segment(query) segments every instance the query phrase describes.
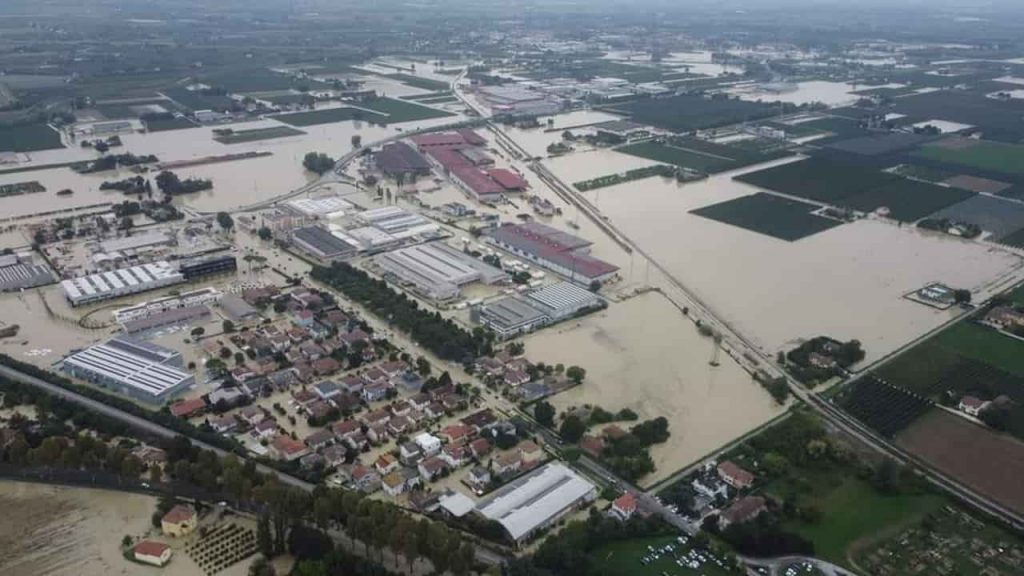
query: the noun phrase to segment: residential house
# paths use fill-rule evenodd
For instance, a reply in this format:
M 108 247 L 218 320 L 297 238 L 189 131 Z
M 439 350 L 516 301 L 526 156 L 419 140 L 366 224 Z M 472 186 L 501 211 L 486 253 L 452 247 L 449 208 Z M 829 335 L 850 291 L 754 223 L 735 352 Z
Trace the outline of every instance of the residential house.
M 484 409 L 469 415 L 461 419 L 462 423 L 472 427 L 479 433 L 495 425 L 499 420 L 488 407 Z
M 361 402 L 358 396 L 347 392 L 342 392 L 342 393 L 330 399 L 331 403 L 345 414 L 353 413 L 359 409 L 361 405 Z
M 427 407 L 431 404 L 431 399 L 429 395 L 424 393 L 419 393 L 410 398 L 408 401 L 412 406 L 415 410 L 425 411 Z
M 292 392 L 292 398 L 301 408 L 307 405 L 320 400 L 320 398 L 316 393 L 311 390 L 305 389 L 300 389 Z
M 328 467 L 335 468 L 345 463 L 346 460 L 347 450 L 343 445 L 333 445 L 324 449 L 321 454 L 324 457 L 325 463 Z
M 707 475 L 703 476 L 699 475 L 691 481 L 691 486 L 696 493 L 711 499 L 726 499 L 728 496 L 728 487 L 719 477 Z
M 370 338 L 368 334 L 359 328 L 350 332 L 339 334 L 339 338 L 344 342 L 346 346 L 350 348 L 359 343 L 363 343 L 370 344 Z
M 726 483 L 735 489 L 742 490 L 751 486 L 755 478 L 754 475 L 737 465 L 731 461 L 727 461 L 720 463 L 717 467 L 717 471 L 720 478 Z
M 514 450 L 506 453 L 500 454 L 494 459 L 493 466 L 493 471 L 495 475 L 502 476 L 511 476 L 518 472 L 522 467 L 522 460 L 518 451 Z
M 409 369 L 409 365 L 406 362 L 399 360 L 384 362 L 378 368 L 388 376 L 386 377 L 392 378 L 405 372 Z
M 284 434 L 281 434 L 273 439 L 269 446 L 269 451 L 272 456 L 279 460 L 292 461 L 302 457 L 309 453 L 309 448 L 303 443 Z
M 406 483 L 406 479 L 402 473 L 396 470 L 384 475 L 381 481 L 383 491 L 389 496 L 396 497 L 406 492 L 409 488 Z
M 445 427 L 439 433 L 440 438 L 449 444 L 463 444 L 469 441 L 476 432 L 475 428 L 465 424 L 460 423 L 456 423 Z
M 237 415 L 243 421 L 251 426 L 255 425 L 266 419 L 266 416 L 262 409 L 256 406 L 246 406 L 239 411 Z
M 425 459 L 418 464 L 417 468 L 421 477 L 424 481 L 429 482 L 439 477 L 446 469 L 446 464 L 439 456 L 432 456 Z
M 450 468 L 458 468 L 468 463 L 472 459 L 472 454 L 469 448 L 463 445 L 446 445 L 441 452 L 440 456 Z
M 359 464 L 357 464 L 352 467 L 350 475 L 353 487 L 361 491 L 368 493 L 374 492 L 380 488 L 380 476 L 376 471 L 369 467 Z
M 452 412 L 463 409 L 466 404 L 465 398 L 458 394 L 454 393 L 443 396 L 440 400 L 445 412 Z
M 412 430 L 412 422 L 406 416 L 395 416 L 388 421 L 387 428 L 388 432 L 391 436 L 398 437 Z
M 161 530 L 164 535 L 175 537 L 180 537 L 189 535 L 196 530 L 198 520 L 196 513 L 191 507 L 183 504 L 176 505 L 161 518 Z
M 524 465 L 528 467 L 538 464 L 545 458 L 545 454 L 542 448 L 534 442 L 530 440 L 526 440 L 519 444 L 518 449 L 519 453 Z
M 369 444 L 369 440 L 363 432 L 360 432 L 349 436 L 343 441 L 351 450 L 360 452 L 366 449 Z
M 627 520 L 637 511 L 637 499 L 632 493 L 627 492 L 614 500 L 610 510 L 613 515 L 623 521 Z
M 207 407 L 206 401 L 202 397 L 180 401 L 173 404 L 168 408 L 172 415 L 179 418 L 189 418 L 201 414 Z
M 399 459 L 404 466 L 414 466 L 420 462 L 423 458 L 422 450 L 413 442 L 405 442 L 399 446 Z
M 367 403 L 380 401 L 385 399 L 391 387 L 386 381 L 382 383 L 375 383 L 366 385 L 362 391 L 362 398 Z
M 385 453 L 380 456 L 374 463 L 374 467 L 382 476 L 391 473 L 399 468 L 400 464 L 397 458 L 391 454 Z
M 424 432 L 416 436 L 413 441 L 420 449 L 424 456 L 432 456 L 438 454 L 441 449 L 442 443 L 440 439 L 428 433 Z
M 417 373 L 410 371 L 406 371 L 395 377 L 390 380 L 393 386 L 400 387 L 412 392 L 416 392 L 422 389 L 424 382 L 423 378 Z
M 357 434 L 361 433 L 361 426 L 359 422 L 350 419 L 334 423 L 332 427 L 332 431 L 337 439 L 343 441 Z
M 331 357 L 325 357 L 313 361 L 311 365 L 315 373 L 320 376 L 329 376 L 339 371 L 342 367 L 340 363 Z
M 378 445 L 387 441 L 390 438 L 388 422 L 370 425 L 367 427 L 366 436 L 374 445 Z
M 445 406 L 439 402 L 433 401 L 424 409 L 424 413 L 427 417 L 435 419 L 440 418 L 446 414 Z
M 299 383 L 298 378 L 293 368 L 287 368 L 278 370 L 267 375 L 268 380 L 279 390 L 286 390 L 294 386 Z
M 390 382 L 390 379 L 387 374 L 378 368 L 371 368 L 362 375 L 363 379 L 370 384 L 378 384 Z
M 470 452 L 475 459 L 480 460 L 490 454 L 492 448 L 490 442 L 485 438 L 478 438 L 469 443 Z
M 408 499 L 411 506 L 416 510 L 424 514 L 431 514 L 440 508 L 441 493 L 437 492 L 428 492 L 421 490 L 415 490 L 409 493 Z M 419 480 L 418 472 L 414 470 L 412 472 L 416 475 L 416 479 Z M 410 469 L 404 469 L 407 471 Z
M 303 411 L 312 418 L 322 420 L 326 418 L 334 408 L 333 404 L 327 401 L 322 400 L 318 400 L 309 404 L 303 408 Z
M 491 357 L 485 357 L 478 360 L 476 364 L 476 370 L 478 374 L 493 378 L 497 378 L 503 375 L 505 370 L 505 363 L 498 359 Z
M 531 380 L 529 375 L 527 372 L 520 370 L 507 370 L 504 374 L 503 379 L 505 384 L 512 387 L 517 387 L 523 384 L 527 383 Z
M 327 352 L 322 346 L 311 340 L 307 340 L 299 344 L 298 348 L 301 355 L 308 361 L 312 362 L 327 356 Z
M 299 460 L 300 467 L 305 470 L 311 470 L 317 468 L 322 468 L 325 464 L 325 459 L 321 454 L 314 452 L 302 456 Z
M 719 528 L 724 528 L 734 524 L 740 524 L 752 520 L 761 514 L 766 508 L 766 500 L 760 496 L 744 496 L 733 503 L 719 515 Z
M 602 435 L 606 440 L 613 441 L 618 440 L 626 436 L 628 433 L 618 426 L 614 424 L 611 424 L 603 428 Z
M 171 548 L 166 544 L 150 540 L 142 540 L 135 545 L 132 550 L 132 555 L 135 560 L 139 562 L 156 566 L 161 567 L 165 565 L 170 561 L 172 554 Z
M 959 410 L 970 416 L 977 417 L 992 403 L 973 396 L 966 395 L 961 398 L 958 405 Z
M 392 417 L 391 413 L 385 408 L 382 408 L 368 412 L 362 416 L 362 421 L 369 426 L 380 424 L 386 424 Z
M 334 443 L 335 439 L 333 432 L 325 429 L 315 431 L 304 439 L 305 444 L 311 449 L 317 451 Z
M 310 328 L 315 321 L 314 314 L 312 311 L 305 309 L 298 309 L 292 316 L 292 322 L 297 326 L 304 328 Z
M 359 394 L 362 390 L 365 384 L 365 382 L 360 376 L 350 375 L 341 379 L 340 384 L 343 389 L 352 394 Z
M 410 413 L 412 409 L 412 405 L 408 402 L 404 400 L 400 400 L 391 404 L 389 409 L 394 416 L 406 416 Z
M 325 400 L 330 399 L 342 393 L 342 390 L 337 383 L 330 381 L 324 381 L 313 386 L 313 390 L 320 398 Z
M 463 482 L 473 490 L 473 492 L 479 495 L 485 493 L 489 487 L 492 479 L 491 473 L 484 466 L 474 466 L 465 477 Z
M 231 415 L 225 415 L 208 422 L 212 429 L 216 432 L 221 434 L 226 433 L 236 428 L 238 423 L 236 418 Z

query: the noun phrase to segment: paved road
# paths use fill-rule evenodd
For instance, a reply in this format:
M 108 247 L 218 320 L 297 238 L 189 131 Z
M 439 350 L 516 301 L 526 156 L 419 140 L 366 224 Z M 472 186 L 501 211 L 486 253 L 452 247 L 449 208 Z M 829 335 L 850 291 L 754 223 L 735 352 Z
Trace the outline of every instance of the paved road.
M 738 559 L 748 566 L 766 568 L 771 576 L 784 576 L 783 568 L 796 563 L 810 563 L 827 576 L 851 576 L 857 574 L 853 572 L 823 560 L 811 557 L 797 556 L 788 556 L 768 559 L 739 556 Z

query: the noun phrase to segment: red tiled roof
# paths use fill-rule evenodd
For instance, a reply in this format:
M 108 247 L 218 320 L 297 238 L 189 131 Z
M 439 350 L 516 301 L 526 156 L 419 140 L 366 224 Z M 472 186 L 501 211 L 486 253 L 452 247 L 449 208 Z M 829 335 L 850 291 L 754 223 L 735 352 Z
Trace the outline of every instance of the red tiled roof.
M 189 400 L 183 400 L 172 405 L 169 409 L 172 415 L 179 417 L 187 417 L 205 408 L 206 406 L 206 402 L 202 397 Z
M 589 278 L 599 277 L 616 271 L 618 267 L 585 254 L 578 254 L 572 251 L 590 245 L 590 242 L 539 223 L 514 225 L 503 225 L 490 232 L 490 236 L 500 242 L 545 260 Z
M 175 505 L 168 513 L 163 516 L 162 521 L 172 524 L 176 524 L 187 521 L 194 517 L 195 513 L 192 509 L 184 505 Z
M 506 169 L 500 168 L 487 170 L 487 175 L 503 188 L 506 190 L 521 190 L 527 187 L 527 182 L 519 175 Z
M 743 485 L 748 485 L 752 483 L 754 479 L 754 475 L 737 465 L 731 461 L 725 461 L 718 465 L 717 470 L 721 476 L 731 478 L 735 483 Z
M 286 454 L 294 454 L 306 450 L 305 444 L 290 437 L 282 434 L 275 438 L 272 444 L 275 449 Z
M 635 497 L 631 492 L 626 492 L 612 503 L 614 507 L 628 514 L 630 514 L 636 510 L 637 502 Z
M 166 544 L 149 540 L 143 540 L 136 544 L 133 549 L 134 554 L 155 557 L 161 557 L 165 551 L 170 547 Z
M 504 191 L 505 189 L 485 173 L 475 167 L 469 166 L 452 169 L 452 174 L 457 177 L 477 195 L 485 195 L 498 194 Z

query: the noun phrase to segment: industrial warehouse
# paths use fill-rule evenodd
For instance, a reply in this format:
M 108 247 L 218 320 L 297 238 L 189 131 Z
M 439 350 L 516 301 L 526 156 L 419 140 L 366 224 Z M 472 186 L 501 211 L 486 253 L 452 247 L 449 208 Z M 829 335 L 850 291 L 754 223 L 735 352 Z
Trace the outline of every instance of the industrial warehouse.
M 62 369 L 70 375 L 116 391 L 145 402 L 162 403 L 175 393 L 194 384 L 194 376 L 181 370 L 183 360 L 179 352 L 127 337 L 117 337 L 103 344 L 93 346 L 65 358 L 62 363 Z
M 593 501 L 596 496 L 596 487 L 561 463 L 551 463 L 502 487 L 486 500 L 478 504 L 477 511 L 485 517 L 501 524 L 508 534 L 518 545 L 531 535 L 555 522 L 580 506 Z
M 156 262 L 89 275 L 62 281 L 61 286 L 66 297 L 72 306 L 77 306 L 143 292 L 184 282 L 185 276 L 165 260 Z
M 329 231 L 319 226 L 308 226 L 291 231 L 291 240 L 298 248 L 324 262 L 346 259 L 355 255 L 358 251 L 358 247 L 352 243 L 333 234 Z
M 481 201 L 492 201 L 507 193 L 516 193 L 524 191 L 529 185 L 520 175 L 506 169 L 488 168 L 494 164 L 493 159 L 484 152 L 481 146 L 487 142 L 474 132 L 467 130 L 453 132 L 439 133 L 415 136 L 411 139 L 435 167 L 449 177 L 453 183 L 469 196 Z
M 29 259 L 24 259 L 14 254 L 0 256 L 0 291 L 10 291 L 30 288 L 54 282 L 53 276 L 45 266 L 35 264 Z
M 571 281 L 587 284 L 606 281 L 616 274 L 618 267 L 588 255 L 592 242 L 537 222 L 528 222 L 521 224 L 507 224 L 496 228 L 483 237 L 485 241 L 517 256 L 521 256 L 566 277 Z
M 504 272 L 473 257 L 457 250 L 439 241 L 394 250 L 377 256 L 373 261 L 387 274 L 392 275 L 402 282 L 413 286 L 416 291 L 426 297 L 437 300 L 444 300 L 457 297 L 460 293 L 460 286 L 479 281 L 489 285 L 507 280 L 508 276 Z
M 566 282 L 560 282 L 539 289 L 528 291 L 524 295 L 506 296 L 480 306 L 474 310 L 473 317 L 480 323 L 489 327 L 500 337 L 504 339 L 532 331 L 544 326 L 562 321 L 579 314 L 601 308 L 606 305 L 605 301 L 595 294 L 576 285 Z

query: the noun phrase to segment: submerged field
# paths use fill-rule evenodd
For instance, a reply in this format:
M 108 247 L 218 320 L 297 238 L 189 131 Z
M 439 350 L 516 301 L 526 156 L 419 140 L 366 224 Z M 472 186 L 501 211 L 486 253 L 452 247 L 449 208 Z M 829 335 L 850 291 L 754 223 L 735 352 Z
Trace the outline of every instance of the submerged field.
M 724 356 L 719 367 L 708 365 L 714 347 L 711 340 L 699 335 L 692 322 L 661 295 L 650 293 L 611 306 L 601 313 L 555 326 L 525 338 L 527 356 L 537 361 L 580 365 L 588 371 L 585 383 L 548 399 L 560 410 L 586 404 L 599 405 L 609 410 L 632 409 L 643 419 L 665 416 L 671 422 L 669 442 L 651 447 L 651 454 L 657 467 L 656 472 L 641 481 L 650 484 L 699 459 L 717 447 L 753 429 L 780 413 L 781 409 L 760 386 L 737 364 Z
M 694 214 L 787 241 L 794 241 L 840 225 L 841 222 L 811 214 L 818 206 L 783 198 L 765 193 L 757 194 L 738 198 L 691 211 Z
M 922 147 L 916 154 L 923 157 L 947 163 L 1011 174 L 1024 174 L 1024 146 L 997 142 L 977 140 L 964 140 L 956 139 Z

